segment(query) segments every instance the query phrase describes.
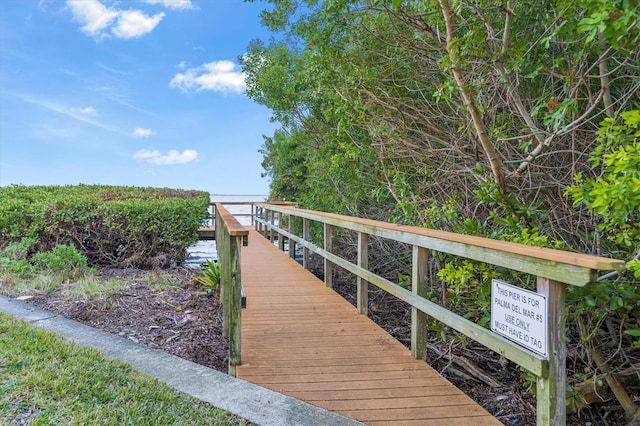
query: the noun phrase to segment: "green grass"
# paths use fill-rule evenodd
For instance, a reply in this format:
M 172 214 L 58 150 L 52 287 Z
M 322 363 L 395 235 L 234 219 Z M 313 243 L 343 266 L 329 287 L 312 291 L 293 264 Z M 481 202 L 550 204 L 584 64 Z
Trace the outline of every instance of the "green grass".
M 69 285 L 64 286 L 63 293 L 65 299 L 68 300 L 78 300 L 76 299 L 88 300 L 93 298 L 104 299 L 119 291 L 128 288 L 129 284 L 125 280 L 113 278 L 103 282 L 93 277 L 85 277 Z
M 22 275 L 0 270 L 0 293 L 12 297 L 52 293 L 60 290 L 65 300 L 83 299 L 83 300 L 108 298 L 112 294 L 127 290 L 135 281 L 141 281 L 150 289 L 163 289 L 169 287 L 173 287 L 177 285 L 172 279 L 154 270 L 148 271 L 140 278 L 112 278 L 108 280 L 103 280 L 92 271 L 86 273 L 72 281 L 67 280 L 63 275 L 47 270 Z
M 226 412 L 201 401 L 179 393 L 166 385 L 141 373 L 122 363 L 106 359 L 95 349 L 80 347 L 63 339 L 57 335 L 0 313 L 0 424 L 17 425 L 84 425 L 88 424 L 111 425 L 245 425 L 245 421 L 232 416 Z

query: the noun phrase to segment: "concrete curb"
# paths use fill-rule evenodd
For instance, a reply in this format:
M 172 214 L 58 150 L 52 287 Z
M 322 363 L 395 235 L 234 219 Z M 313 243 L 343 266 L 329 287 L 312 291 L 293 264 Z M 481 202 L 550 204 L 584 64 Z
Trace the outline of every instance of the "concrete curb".
M 186 360 L 162 351 L 149 348 L 126 339 L 79 323 L 59 316 L 43 309 L 0 295 L 0 311 L 56 333 L 83 346 L 97 348 L 107 357 L 123 361 L 180 391 L 223 409 L 257 424 L 266 426 L 305 425 L 363 425 L 356 421 L 290 397 Z

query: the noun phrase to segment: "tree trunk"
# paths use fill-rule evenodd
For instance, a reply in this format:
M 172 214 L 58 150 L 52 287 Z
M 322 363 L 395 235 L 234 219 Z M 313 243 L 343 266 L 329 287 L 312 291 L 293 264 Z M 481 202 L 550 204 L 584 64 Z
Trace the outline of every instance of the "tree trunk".
M 506 187 L 503 166 L 496 150 L 488 135 L 486 127 L 482 119 L 482 115 L 475 101 L 471 88 L 466 84 L 460 67 L 458 49 L 455 45 L 455 28 L 453 18 L 453 12 L 450 5 L 447 0 L 439 0 L 439 4 L 442 10 L 446 26 L 446 32 L 447 50 L 451 63 L 451 68 L 454 78 L 467 107 L 467 111 L 473 122 L 476 133 L 479 140 L 490 165 L 495 183 L 500 192 L 504 192 Z

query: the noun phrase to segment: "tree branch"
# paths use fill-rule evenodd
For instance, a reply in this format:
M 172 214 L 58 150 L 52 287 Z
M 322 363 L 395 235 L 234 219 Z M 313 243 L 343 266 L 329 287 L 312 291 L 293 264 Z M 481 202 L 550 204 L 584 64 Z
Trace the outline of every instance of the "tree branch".
M 455 28 L 453 20 L 453 12 L 450 5 L 447 0 L 437 0 L 440 6 L 444 17 L 446 28 L 447 49 L 451 63 L 451 68 L 454 78 L 467 107 L 467 111 L 471 117 L 478 138 L 481 144 L 490 165 L 495 183 L 499 191 L 504 192 L 506 187 L 503 166 L 492 142 L 489 138 L 486 127 L 482 119 L 482 115 L 472 95 L 472 91 L 465 81 L 460 67 L 458 49 L 455 45 Z

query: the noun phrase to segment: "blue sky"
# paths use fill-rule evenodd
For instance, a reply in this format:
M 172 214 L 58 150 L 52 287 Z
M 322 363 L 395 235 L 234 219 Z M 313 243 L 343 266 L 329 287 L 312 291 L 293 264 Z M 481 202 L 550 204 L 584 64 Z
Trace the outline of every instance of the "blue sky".
M 270 33 L 259 24 L 259 13 L 266 5 L 260 2 L 248 3 L 240 0 L 0 0 L 0 185 L 23 184 L 65 185 L 78 183 L 167 187 L 204 190 L 220 194 L 267 194 L 268 180 L 260 177 L 262 156 L 257 152 L 263 142 L 262 135 L 271 135 L 277 124 L 269 122 L 269 111 L 244 96 L 244 80 L 237 61 L 253 38 L 269 39 Z

